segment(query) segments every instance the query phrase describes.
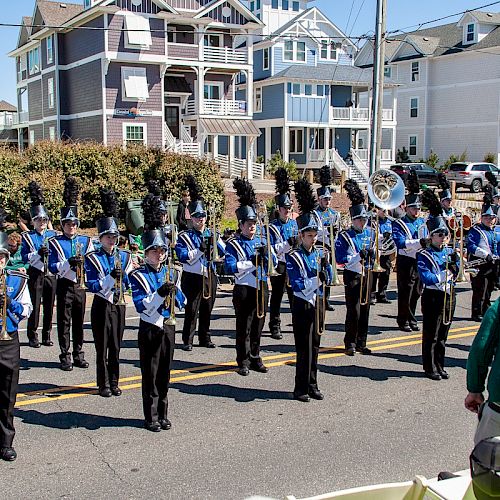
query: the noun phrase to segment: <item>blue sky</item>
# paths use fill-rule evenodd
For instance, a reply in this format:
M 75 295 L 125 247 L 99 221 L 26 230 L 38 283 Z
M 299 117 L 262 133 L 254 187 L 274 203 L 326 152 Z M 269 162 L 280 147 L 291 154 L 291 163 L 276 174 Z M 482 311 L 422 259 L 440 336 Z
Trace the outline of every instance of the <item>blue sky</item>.
M 387 22 L 389 30 L 407 28 L 428 20 L 434 19 L 468 9 L 472 9 L 491 2 L 487 0 L 388 0 L 388 9 Z M 358 36 L 366 33 L 373 32 L 375 23 L 375 10 L 376 0 L 317 0 L 310 5 L 315 5 L 325 13 L 341 30 L 353 36 Z M 15 72 L 14 61 L 5 54 L 16 46 L 17 40 L 18 28 L 0 26 L 0 45 L 1 49 L 0 58 L 0 98 L 15 104 Z M 1 0 L 2 6 L 2 13 L 0 17 L 0 23 L 19 23 L 24 15 L 32 16 L 35 0 Z M 486 10 L 500 12 L 500 3 Z M 458 18 L 454 18 L 440 23 L 450 22 Z M 71 3 L 80 3 L 79 0 L 71 0 Z M 349 19 L 349 14 L 352 6 L 352 12 Z

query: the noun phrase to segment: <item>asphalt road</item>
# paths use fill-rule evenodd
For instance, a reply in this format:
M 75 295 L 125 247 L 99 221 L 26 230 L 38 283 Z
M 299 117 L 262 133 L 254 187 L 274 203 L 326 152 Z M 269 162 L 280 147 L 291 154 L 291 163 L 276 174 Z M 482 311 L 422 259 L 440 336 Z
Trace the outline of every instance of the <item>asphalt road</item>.
M 23 344 L 21 380 L 16 413 L 16 447 L 19 457 L 15 463 L 0 462 L 1 498 L 118 498 L 137 499 L 149 496 L 173 499 L 242 499 L 255 493 L 281 499 L 288 494 L 303 497 L 348 487 L 412 479 L 417 473 L 431 478 L 441 471 L 467 469 L 476 417 L 464 409 L 466 360 L 469 346 L 479 325 L 470 322 L 470 285 L 464 283 L 458 293 L 458 303 L 448 342 L 447 354 L 450 379 L 437 382 L 422 377 L 419 334 L 398 332 L 394 317 L 397 304 L 376 305 L 371 312 L 369 343 L 374 355 L 347 357 L 341 352 L 345 311 L 342 286 L 334 289 L 336 310 L 327 315 L 328 331 L 323 334 L 320 361 L 319 385 L 327 398 L 305 404 L 291 399 L 294 374 L 294 349 L 288 305 L 284 304 L 284 338 L 280 341 L 270 339 L 267 324 L 262 343 L 265 363 L 270 367 L 269 373 L 239 377 L 235 372 L 234 313 L 229 292 L 219 292 L 211 330 L 218 349 L 195 348 L 190 354 L 176 349 L 169 413 L 173 429 L 154 434 L 143 429 L 137 339 L 137 316 L 133 307 L 128 307 L 128 320 L 121 354 L 123 396 L 104 399 L 95 394 L 95 364 L 91 331 L 87 324 L 85 352 L 91 368 L 64 372 L 58 370 L 58 347 L 32 349 Z M 178 332 L 183 322 L 179 315 Z

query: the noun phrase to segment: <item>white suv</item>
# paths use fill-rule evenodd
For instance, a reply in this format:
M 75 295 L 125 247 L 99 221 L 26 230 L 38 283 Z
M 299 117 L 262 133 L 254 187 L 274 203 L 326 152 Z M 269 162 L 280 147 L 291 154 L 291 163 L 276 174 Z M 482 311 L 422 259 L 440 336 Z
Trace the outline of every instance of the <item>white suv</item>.
M 500 183 L 500 170 L 494 164 L 483 162 L 479 162 L 475 163 L 471 162 L 457 162 L 450 165 L 450 167 L 445 172 L 446 176 L 449 181 L 455 181 L 457 187 L 467 187 L 474 193 L 480 192 L 488 182 L 485 176 L 486 172 L 490 171 L 495 174 Z

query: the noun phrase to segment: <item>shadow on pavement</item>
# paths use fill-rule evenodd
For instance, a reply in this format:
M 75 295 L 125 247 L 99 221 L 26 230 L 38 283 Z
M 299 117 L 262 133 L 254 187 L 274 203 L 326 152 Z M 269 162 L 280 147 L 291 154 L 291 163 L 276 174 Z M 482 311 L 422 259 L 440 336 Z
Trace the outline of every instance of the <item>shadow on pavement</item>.
M 358 378 L 361 377 L 368 378 L 375 381 L 385 381 L 391 378 L 400 378 L 404 377 L 423 378 L 424 376 L 423 372 L 417 371 L 401 370 L 397 370 L 381 368 L 371 368 L 353 365 L 347 366 L 332 366 L 318 365 L 319 371 L 332 375 L 348 377 L 354 377 Z
M 60 368 L 60 361 L 40 361 L 23 358 L 21 358 L 20 363 L 20 370 L 28 370 L 32 368 Z M 58 355 L 56 352 L 55 356 L 56 360 Z
M 422 365 L 422 359 L 420 355 L 410 355 L 401 353 L 393 352 L 377 352 L 372 354 L 373 357 L 380 357 L 393 359 L 404 363 L 408 363 Z M 467 360 L 445 356 L 445 367 L 455 367 L 466 368 Z

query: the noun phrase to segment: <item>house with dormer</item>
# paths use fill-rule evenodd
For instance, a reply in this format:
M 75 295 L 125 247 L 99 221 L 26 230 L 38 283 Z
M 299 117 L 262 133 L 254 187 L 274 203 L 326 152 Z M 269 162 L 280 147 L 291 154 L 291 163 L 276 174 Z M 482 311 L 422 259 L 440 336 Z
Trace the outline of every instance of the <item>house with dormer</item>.
M 352 156 L 354 163 L 354 174 L 360 180 L 366 180 L 368 172 L 367 168 L 369 136 L 372 71 L 354 66 L 357 49 L 354 43 L 316 7 L 312 6 L 310 0 L 258 0 L 249 2 L 251 12 L 264 22 L 264 27 L 257 31 L 253 46 L 254 56 L 253 106 L 255 123 L 261 133 L 256 142 L 254 153 L 268 161 L 278 150 L 286 160 L 295 160 L 300 168 L 318 168 L 327 163 L 339 170 L 349 170 L 343 159 Z M 383 113 L 383 133 L 382 162 L 387 165 L 393 161 L 395 152 L 396 100 L 395 87 L 389 78 L 385 85 L 393 94 L 393 101 L 386 106 Z M 248 86 L 241 76 L 237 91 L 244 95 Z M 368 96 L 366 105 L 361 105 L 363 95 Z
M 385 75 L 400 83 L 396 90 L 398 103 L 397 111 L 396 148 L 401 149 L 405 147 L 413 161 L 428 157 L 433 150 L 443 162 L 452 154 L 459 155 L 465 151 L 470 161 L 482 161 L 486 153 L 493 153 L 500 164 L 500 13 L 471 11 L 464 14 L 459 21 L 388 38 L 386 43 L 385 66 Z M 356 65 L 362 68 L 370 68 L 373 60 L 373 46 L 367 43 L 356 57 Z M 386 93 L 385 102 L 390 101 L 391 96 Z
M 228 174 L 239 173 L 245 168 L 252 177 L 252 149 L 259 132 L 253 123 L 253 99 L 248 100 L 246 94 L 235 96 L 235 78 L 241 71 L 245 76 L 251 96 L 253 91 L 253 34 L 264 26 L 262 21 L 238 0 L 82 0 L 78 3 L 36 0 L 32 16 L 24 17 L 16 48 L 8 54 L 15 59 L 17 75 L 18 136 L 20 147 L 45 139 L 94 140 L 108 145 L 140 143 L 199 156 L 225 150 L 225 157 L 221 161 Z M 234 146 L 236 137 L 244 137 L 247 148 L 238 157 Z

